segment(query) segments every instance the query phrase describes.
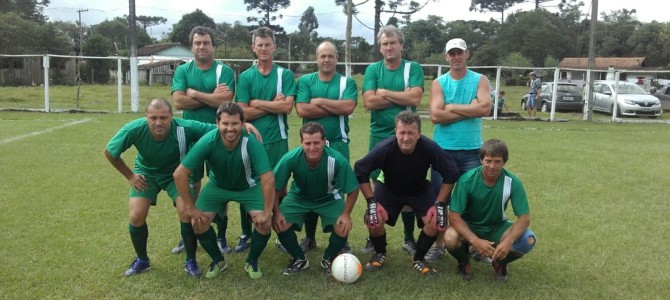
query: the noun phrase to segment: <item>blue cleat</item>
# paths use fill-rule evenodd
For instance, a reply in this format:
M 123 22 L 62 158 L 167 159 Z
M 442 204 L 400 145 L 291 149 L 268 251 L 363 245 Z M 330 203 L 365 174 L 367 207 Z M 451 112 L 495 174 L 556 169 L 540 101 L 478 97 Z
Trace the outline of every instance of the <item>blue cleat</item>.
M 141 273 L 146 272 L 150 270 L 150 264 L 149 260 L 144 261 L 138 258 L 135 258 L 128 269 L 124 272 L 125 276 L 128 276 L 137 275 Z

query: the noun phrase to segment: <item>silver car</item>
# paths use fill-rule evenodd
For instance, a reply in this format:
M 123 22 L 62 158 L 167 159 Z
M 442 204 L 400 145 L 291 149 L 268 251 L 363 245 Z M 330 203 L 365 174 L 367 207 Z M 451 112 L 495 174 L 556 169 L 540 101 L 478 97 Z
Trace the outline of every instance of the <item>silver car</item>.
M 644 91 L 642 88 L 635 84 L 623 81 L 618 82 L 618 89 L 615 89 L 615 81 L 596 81 L 594 84 L 595 99 L 593 107 L 594 111 L 599 111 L 611 114 L 614 108 L 615 98 L 617 99 L 617 116 L 645 116 L 656 117 L 662 114 L 661 104 L 658 98 Z M 618 98 L 615 91 L 618 91 Z

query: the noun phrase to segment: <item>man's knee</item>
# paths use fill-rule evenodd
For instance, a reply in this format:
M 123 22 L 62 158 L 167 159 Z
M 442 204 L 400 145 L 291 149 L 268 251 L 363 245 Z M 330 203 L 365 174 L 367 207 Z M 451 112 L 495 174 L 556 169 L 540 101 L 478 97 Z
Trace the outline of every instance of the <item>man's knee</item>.
M 456 230 L 452 227 L 448 227 L 444 233 L 443 239 L 445 247 L 448 249 L 452 250 L 457 248 L 461 246 L 460 236 Z
M 537 241 L 537 239 L 533 231 L 527 228 L 523 235 L 516 240 L 512 247 L 512 251 L 522 254 L 526 254 L 531 251 L 534 247 Z

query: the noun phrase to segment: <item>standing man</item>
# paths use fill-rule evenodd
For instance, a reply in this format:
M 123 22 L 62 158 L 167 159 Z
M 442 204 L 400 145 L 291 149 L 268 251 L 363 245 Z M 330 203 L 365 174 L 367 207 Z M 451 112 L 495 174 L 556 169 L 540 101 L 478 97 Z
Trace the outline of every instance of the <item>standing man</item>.
M 300 146 L 285 154 L 274 169 L 276 192 L 285 189 L 289 179 L 293 178 L 289 193 L 279 205 L 279 197 L 275 196 L 274 226 L 280 241 L 292 257 L 284 271 L 283 275 L 291 275 L 308 268 L 309 264 L 304 252 L 298 243 L 294 230 L 300 231 L 303 223 L 309 215 L 314 214 L 321 217 L 321 221 L 323 232 L 331 232 L 328 246 L 325 250 L 321 260 L 321 265 L 330 275 L 330 267 L 333 260 L 345 244 L 352 227 L 351 213 L 358 195 L 358 183 L 349 163 L 338 151 L 326 146 L 326 134 L 323 126 L 315 122 L 307 122 L 300 128 Z M 347 194 L 345 200 L 343 193 Z
M 270 237 L 271 219 L 274 196 L 274 177 L 263 145 L 253 135 L 243 135 L 242 130 L 245 124 L 243 111 L 236 103 L 224 102 L 217 111 L 216 118 L 218 130 L 212 130 L 200 139 L 189 152 L 174 172 L 174 180 L 179 194 L 182 198 L 197 237 L 203 247 L 212 259 L 206 277 L 215 278 L 227 268 L 227 264 L 217 247 L 215 234 L 210 224 L 215 215 L 225 209 L 226 205 L 229 201 L 238 202 L 248 212 L 255 227 L 252 236 L 253 243 L 246 259 L 245 270 L 252 279 L 262 278 L 262 273 L 257 262 Z M 188 181 L 192 171 L 206 161 L 210 167 L 209 179 L 199 196 L 197 203 L 189 192 Z
M 376 144 L 393 135 L 395 125 L 394 121 L 397 114 L 402 111 L 416 111 L 416 106 L 420 105 L 424 86 L 424 74 L 421 65 L 415 62 L 402 59 L 402 52 L 404 44 L 404 36 L 398 28 L 390 24 L 380 29 L 377 38 L 383 60 L 370 65 L 366 69 L 363 84 L 363 97 L 365 108 L 371 112 L 371 124 L 369 144 L 370 151 Z M 416 251 L 416 244 L 414 238 L 414 226 L 415 214 L 406 207 L 402 214 L 402 218 L 404 226 L 404 236 L 403 249 L 411 255 Z M 373 181 L 377 181 L 380 173 L 376 171 L 371 174 Z M 363 251 L 367 253 L 372 250 L 369 241 Z
M 412 260 L 412 268 L 421 274 L 428 275 L 438 274 L 435 270 L 427 265 L 424 260 L 425 255 L 435 240 L 438 232 L 447 229 L 446 201 L 458 176 L 458 170 L 455 163 L 437 144 L 421 134 L 421 121 L 418 114 L 406 111 L 398 114 L 395 119 L 396 124 L 395 135 L 381 142 L 363 158 L 355 163 L 355 173 L 360 185 L 360 189 L 367 202 L 368 207 L 365 214 L 365 220 L 375 252 L 365 267 L 367 271 L 375 271 L 383 267 L 387 258 L 386 251 L 386 231 L 383 223 L 394 226 L 402 207 L 410 206 L 419 218 L 418 225 L 422 229 L 417 240 L 417 247 Z M 435 194 L 426 178 L 427 173 L 430 168 L 438 171 L 444 177 L 439 193 Z M 375 169 L 381 169 L 384 173 L 385 181 L 375 184 L 373 193 L 369 176 Z
M 488 115 L 492 104 L 488 77 L 467 69 L 467 63 L 470 53 L 464 40 L 459 38 L 455 38 L 448 41 L 445 48 L 445 58 L 449 64 L 450 68 L 449 72 L 440 76 L 432 82 L 432 87 L 430 95 L 430 117 L 434 127 L 433 139 L 452 157 L 458 166 L 461 175 L 481 164 L 478 154 L 482 143 L 482 123 L 481 118 Z M 442 240 L 442 233 L 434 246 L 426 256 L 426 261 L 436 261 L 446 254 Z M 433 171 L 431 175 L 433 188 L 436 192 L 442 179 L 438 172 Z
M 231 68 L 224 64 L 214 60 L 215 45 L 214 35 L 210 28 L 199 26 L 192 28 L 189 36 L 189 40 L 192 46 L 191 51 L 194 56 L 193 60 L 177 67 L 173 76 L 172 91 L 172 99 L 176 109 L 183 110 L 183 118 L 200 121 L 200 122 L 214 124 L 216 110 L 221 103 L 232 100 L 235 89 L 234 74 Z M 221 252 L 226 253 L 232 251 L 226 240 L 227 216 L 225 213 L 214 219 L 218 229 L 218 242 Z M 201 187 L 201 181 L 204 176 L 204 167 L 193 170 L 194 189 L 197 197 Z M 181 241 L 179 245 L 171 251 L 176 254 L 183 251 L 183 244 Z
M 539 94 L 541 90 L 542 83 L 541 78 L 537 76 L 536 72 L 530 72 L 531 81 L 529 91 L 528 103 L 526 103 L 526 108 L 528 111 L 530 118 L 535 118 L 538 109 L 541 104 L 539 100 Z
M 266 151 L 270 160 L 271 168 L 275 166 L 281 157 L 288 152 L 288 129 L 287 116 L 291 113 L 296 93 L 296 86 L 293 73 L 289 70 L 276 65 L 273 61 L 273 56 L 276 49 L 276 41 L 273 31 L 266 27 L 260 27 L 253 31 L 251 47 L 257 58 L 257 64 L 246 70 L 239 76 L 236 102 L 244 109 L 245 119 L 255 125 L 262 134 Z M 240 242 L 248 242 L 248 236 L 240 238 Z M 285 195 L 287 191 L 281 191 L 280 198 Z
M 145 117 L 130 122 L 123 126 L 109 142 L 106 147 L 105 155 L 108 160 L 128 181 L 130 185 L 129 198 L 129 223 L 128 228 L 131 240 L 137 256 L 125 272 L 126 276 L 139 274 L 150 270 L 150 262 L 147 251 L 148 229 L 146 220 L 150 207 L 156 205 L 158 193 L 163 189 L 167 192 L 177 210 L 180 223 L 181 235 L 186 251 L 185 269 L 189 276 L 196 277 L 201 275 L 201 271 L 196 261 L 197 241 L 187 213 L 187 207 L 178 193 L 173 180 L 172 173 L 179 164 L 180 158 L 184 156 L 188 145 L 198 140 L 201 136 L 214 129 L 214 125 L 181 119 L 174 119 L 170 103 L 163 99 L 153 99 L 148 104 L 145 111 Z M 120 155 L 132 146 L 136 148 L 138 153 L 134 165 L 134 170 L 131 170 Z M 193 190 L 187 178 L 185 193 L 192 194 Z
M 507 265 L 531 251 L 536 243 L 536 236 L 528 227 L 530 223 L 530 211 L 524 187 L 519 179 L 512 173 L 504 168 L 509 156 L 508 148 L 504 142 L 496 139 L 486 141 L 480 150 L 481 166 L 471 170 L 459 178 L 452 195 L 449 217 L 450 226 L 444 236 L 448 251 L 458 262 L 457 272 L 465 281 L 473 279 L 469 263 L 468 246 L 474 247 L 481 255 L 491 258 L 495 276 L 500 281 L 508 281 Z M 513 222 L 507 219 L 505 211 L 510 201 L 517 220 Z
M 357 104 L 358 91 L 356 82 L 352 78 L 348 78 L 336 72 L 338 57 L 337 47 L 332 43 L 327 41 L 321 43 L 316 50 L 318 72 L 302 75 L 298 81 L 296 104 L 297 115 L 303 118 L 303 125 L 313 121 L 323 125 L 325 132 L 325 138 L 329 147 L 336 150 L 348 161 L 350 160 L 349 139 L 349 115 L 352 114 Z M 305 228 L 306 236 L 300 243 L 302 250 L 306 251 L 316 248 L 316 242 L 315 238 L 318 214 L 308 214 L 305 221 Z

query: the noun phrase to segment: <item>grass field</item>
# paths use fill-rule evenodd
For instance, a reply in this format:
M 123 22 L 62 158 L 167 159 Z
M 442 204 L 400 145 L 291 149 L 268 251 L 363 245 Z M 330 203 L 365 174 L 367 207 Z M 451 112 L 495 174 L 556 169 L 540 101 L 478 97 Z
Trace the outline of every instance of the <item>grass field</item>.
M 512 151 L 507 166 L 524 181 L 531 205 L 531 227 L 539 237 L 537 247 L 526 257 L 510 265 L 510 281 L 504 284 L 495 282 L 490 266 L 474 264 L 475 280 L 464 284 L 455 273 L 455 261 L 449 256 L 433 265 L 441 272 L 440 278 L 421 278 L 410 269 L 410 257 L 400 249 L 402 237 L 401 227 L 389 229 L 389 264 L 380 273 L 365 273 L 357 283 L 347 286 L 339 284 L 323 274 L 318 262 L 327 242 L 327 235 L 318 234 L 318 250 L 307 253 L 313 265 L 310 269 L 293 277 L 280 275 L 289 257 L 270 244 L 260 259 L 265 278 L 253 282 L 243 271 L 245 253 L 227 255 L 229 269 L 218 280 L 188 279 L 183 269 L 183 257 L 170 254 L 170 250 L 179 239 L 177 217 L 168 197 L 162 194 L 149 216 L 151 272 L 128 279 L 122 275 L 134 256 L 127 231 L 127 183 L 104 158 L 102 152 L 107 141 L 125 123 L 142 114 L 60 114 L 0 112 L 0 208 L 4 213 L 0 227 L 0 265 L 0 298 L 15 299 L 62 298 L 78 299 L 101 298 L 203 299 L 220 298 L 295 299 L 312 298 L 339 299 L 424 298 L 587 299 L 665 299 L 670 292 L 670 265 L 665 264 L 670 237 L 670 223 L 667 176 L 670 172 L 668 153 L 670 124 L 627 124 L 575 121 L 554 123 L 530 121 L 484 121 L 484 138 L 502 138 Z M 352 160 L 358 159 L 366 153 L 369 116 L 359 105 L 352 120 Z M 361 201 L 357 205 L 353 216 L 356 224 L 350 240 L 355 253 L 363 262 L 370 258 L 359 251 L 367 234 L 361 220 L 364 208 Z M 228 236 L 232 244 L 240 231 L 234 208 Z M 296 146 L 297 128 L 301 122 L 294 113 L 290 119 L 292 146 Z M 210 262 L 207 255 L 199 248 L 198 260 L 202 268 Z M 426 121 L 423 126 L 425 135 L 432 136 L 432 126 Z M 123 157 L 128 163 L 133 160 L 135 151 L 127 151 Z

